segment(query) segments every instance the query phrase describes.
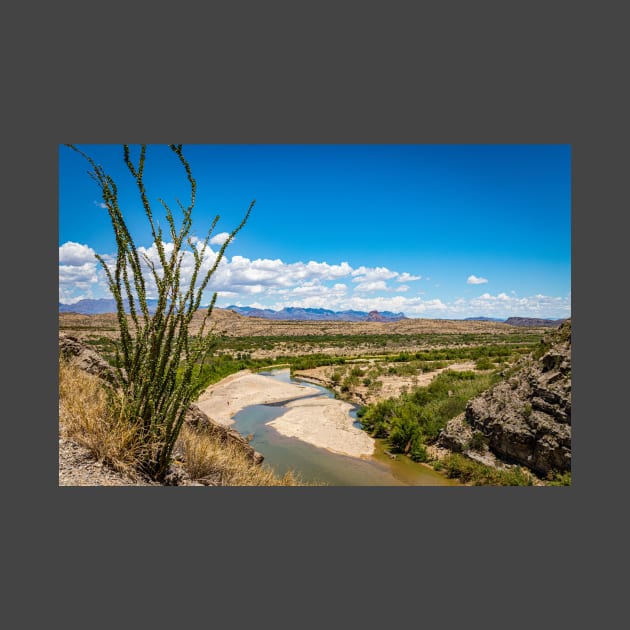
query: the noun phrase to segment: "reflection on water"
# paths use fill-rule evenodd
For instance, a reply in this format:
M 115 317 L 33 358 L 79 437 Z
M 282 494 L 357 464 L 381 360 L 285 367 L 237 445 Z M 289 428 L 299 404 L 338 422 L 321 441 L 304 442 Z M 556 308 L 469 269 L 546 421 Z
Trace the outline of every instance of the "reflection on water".
M 265 457 L 264 465 L 270 466 L 280 475 L 293 468 L 305 481 L 317 481 L 332 485 L 398 486 L 403 485 L 460 485 L 430 469 L 414 463 L 406 457 L 398 457 L 395 461 L 382 454 L 383 444 L 377 440 L 377 454 L 369 458 L 356 458 L 330 452 L 326 449 L 319 448 L 297 439 L 284 436 L 266 424 L 287 411 L 283 406 L 288 400 L 280 404 L 252 405 L 234 415 L 235 427 L 242 435 L 252 435 L 250 444 Z M 334 398 L 334 394 L 326 388 L 292 378 L 289 369 L 280 369 L 260 372 L 261 375 L 268 376 L 285 382 L 305 385 L 314 389 L 314 394 Z M 356 405 L 349 414 L 355 419 L 354 425 L 360 428 L 360 423 L 356 418 Z

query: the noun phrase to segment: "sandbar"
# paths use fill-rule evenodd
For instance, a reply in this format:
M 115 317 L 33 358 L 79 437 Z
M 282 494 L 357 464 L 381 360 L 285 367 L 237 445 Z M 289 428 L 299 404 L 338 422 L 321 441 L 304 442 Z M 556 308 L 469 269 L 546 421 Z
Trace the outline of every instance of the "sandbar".
M 373 439 L 364 431 L 353 425 L 353 419 L 349 416 L 349 412 L 352 407 L 349 403 L 323 396 L 289 402 L 286 406 L 288 411 L 267 424 L 288 437 L 294 437 L 316 446 L 338 453 L 356 457 L 369 456 L 373 454 L 375 448 Z
M 274 378 L 252 373 L 248 370 L 243 370 L 224 379 L 208 387 L 199 397 L 196 402 L 197 406 L 212 419 L 225 426 L 234 424 L 233 416 L 246 407 L 253 405 L 279 402 L 305 396 L 312 396 L 316 391 L 311 387 L 282 382 Z
M 247 369 L 228 377 L 208 387 L 199 397 L 196 403 L 199 408 L 215 421 L 225 426 L 234 425 L 233 415 L 251 405 L 275 403 L 287 401 L 286 412 L 268 424 L 284 436 L 293 437 L 330 451 L 355 457 L 371 456 L 374 451 L 374 440 L 365 432 L 353 425 L 353 420 L 349 413 L 352 407 L 350 403 L 321 395 L 312 387 L 283 382 L 271 377 L 252 373 Z

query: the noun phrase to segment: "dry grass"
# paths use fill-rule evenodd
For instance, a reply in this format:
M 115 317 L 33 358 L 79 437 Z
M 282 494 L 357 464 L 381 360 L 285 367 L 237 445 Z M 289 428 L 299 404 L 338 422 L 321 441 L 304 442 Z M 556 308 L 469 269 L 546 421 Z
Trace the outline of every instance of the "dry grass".
M 212 436 L 187 426 L 183 426 L 179 436 L 178 449 L 183 455 L 182 465 L 184 469 L 193 480 L 201 480 L 210 481 L 213 485 L 230 486 L 296 486 L 311 485 L 301 480 L 299 476 L 293 472 L 289 472 L 280 477 L 264 465 L 256 465 L 251 460 L 236 444 L 222 443 Z
M 128 423 L 120 413 L 121 404 L 99 378 L 87 373 L 65 361 L 59 361 L 59 426 L 61 434 L 88 448 L 95 458 L 134 480 L 138 480 L 141 476 L 138 471 L 142 456 L 142 446 L 135 428 Z M 311 485 L 301 480 L 299 476 L 290 472 L 281 477 L 265 466 L 253 463 L 243 450 L 234 444 L 224 443 L 218 438 L 184 425 L 180 433 L 176 450 L 182 454 L 182 460 L 178 462 L 192 480 L 208 482 L 212 485 L 229 486 L 296 486 Z
M 141 456 L 141 443 L 136 429 L 122 418 L 120 412 L 120 404 L 99 378 L 83 371 L 65 361 L 59 361 L 59 417 L 60 431 L 63 435 L 88 448 L 95 458 L 133 479 L 138 478 L 137 471 Z

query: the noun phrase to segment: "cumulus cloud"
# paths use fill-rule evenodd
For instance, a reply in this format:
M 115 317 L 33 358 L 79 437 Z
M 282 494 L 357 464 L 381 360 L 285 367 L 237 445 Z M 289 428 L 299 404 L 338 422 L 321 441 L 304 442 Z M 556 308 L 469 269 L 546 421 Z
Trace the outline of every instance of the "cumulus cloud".
M 474 285 L 487 283 L 489 281 L 485 278 L 481 277 L 477 277 L 474 275 L 470 275 L 467 280 L 467 284 L 471 284 Z
M 455 316 L 461 313 L 501 317 L 507 318 L 511 316 L 526 316 L 558 319 L 570 316 L 571 311 L 570 296 L 546 296 L 542 294 L 526 297 L 511 296 L 505 293 L 494 295 L 486 292 L 479 296 L 463 302 L 454 304 L 452 311 Z
M 405 272 L 398 275 L 396 279 L 397 282 L 407 282 L 420 280 L 423 276 L 417 276 L 407 273 L 409 272 Z
M 365 292 L 382 291 L 387 290 L 386 282 L 382 280 L 367 282 L 362 282 L 355 287 L 355 291 L 360 292 Z
M 229 233 L 226 232 L 222 232 L 217 234 L 213 237 L 210 239 L 209 243 L 213 245 L 216 245 L 221 246 L 226 242 L 229 237 Z
M 86 263 L 96 263 L 95 252 L 93 249 L 86 245 L 70 241 L 59 247 L 59 263 L 62 265 L 69 265 L 71 266 L 82 265 Z
M 371 282 L 381 280 L 385 280 L 393 278 L 399 275 L 398 272 L 392 271 L 385 267 L 380 267 L 370 268 L 362 266 L 350 272 L 354 278 L 353 282 Z
M 206 304 L 214 290 L 219 293 L 219 306 L 237 304 L 279 309 L 289 306 L 338 310 L 385 310 L 405 313 L 408 317 L 461 318 L 481 315 L 502 318 L 521 316 L 560 318 L 570 316 L 570 294 L 565 297 L 546 296 L 540 293 L 527 297 L 518 297 L 513 293 L 500 292 L 496 295 L 486 292 L 473 298 L 459 297 L 449 302 L 436 298 L 428 299 L 416 292 L 408 296 L 409 286 L 401 280 L 413 281 L 421 278 L 406 272 L 400 272 L 384 267 L 352 267 L 346 262 L 332 264 L 323 261 L 287 262 L 280 259 L 252 259 L 239 255 L 221 260 L 207 288 Z M 94 250 L 86 244 L 68 242 L 59 247 L 59 298 L 61 302 L 71 303 L 86 297 L 109 297 L 103 271 L 94 257 Z M 189 283 L 194 269 L 194 257 L 192 252 L 184 252 L 181 269 L 183 287 Z M 155 243 L 147 247 L 138 247 L 138 251 L 150 260 L 161 275 L 159 256 Z M 205 251 L 200 274 L 210 269 L 216 260 L 217 253 L 210 245 Z M 143 261 L 148 297 L 156 297 L 156 288 L 148 266 Z M 486 283 L 487 279 L 470 276 L 468 282 L 474 284 Z M 102 253 L 104 260 L 115 265 L 115 255 Z M 173 250 L 172 243 L 165 243 L 167 257 Z M 396 280 L 394 287 L 388 287 L 387 281 Z
M 82 265 L 59 265 L 59 284 L 95 283 L 98 282 L 96 263 L 86 263 Z

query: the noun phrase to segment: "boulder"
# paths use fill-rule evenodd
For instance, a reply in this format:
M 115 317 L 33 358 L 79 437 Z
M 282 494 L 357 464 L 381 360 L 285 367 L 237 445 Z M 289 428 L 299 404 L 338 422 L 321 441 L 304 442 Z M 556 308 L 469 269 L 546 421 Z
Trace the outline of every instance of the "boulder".
M 441 431 L 437 442 L 438 446 L 448 449 L 455 452 L 464 452 L 467 448 L 472 438 L 473 431 L 471 426 L 466 422 L 462 413 L 447 422 L 446 427 Z
M 116 370 L 95 351 L 77 338 L 63 333 L 59 333 L 59 354 L 64 358 L 81 369 L 89 373 L 99 377 L 113 385 L 117 385 L 119 381 Z

